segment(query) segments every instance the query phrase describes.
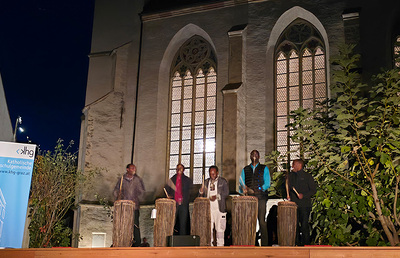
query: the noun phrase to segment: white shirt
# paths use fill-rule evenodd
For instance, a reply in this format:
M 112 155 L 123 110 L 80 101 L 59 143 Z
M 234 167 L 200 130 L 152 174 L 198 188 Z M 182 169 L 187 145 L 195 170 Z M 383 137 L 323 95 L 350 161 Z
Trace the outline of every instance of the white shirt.
M 209 198 L 212 196 L 217 196 L 216 200 L 212 201 L 210 199 L 210 206 L 211 210 L 219 210 L 218 201 L 220 199 L 220 195 L 219 197 L 217 190 L 218 178 L 220 177 L 217 177 L 213 184 L 211 181 L 213 180 L 210 178 L 208 186 L 208 190 L 207 197 Z

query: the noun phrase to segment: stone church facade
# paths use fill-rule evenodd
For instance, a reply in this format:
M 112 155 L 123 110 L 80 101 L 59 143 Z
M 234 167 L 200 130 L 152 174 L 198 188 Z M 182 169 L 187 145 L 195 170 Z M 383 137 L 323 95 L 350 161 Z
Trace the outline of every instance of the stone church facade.
M 82 237 L 78 247 L 110 246 L 112 242 L 112 223 L 99 199 L 113 200 L 112 191 L 119 177 L 124 173 L 126 164 L 133 162 L 146 187 L 141 209 L 141 235 L 152 239 L 152 221 L 149 216 L 156 198 L 164 197 L 163 187 L 179 162 L 187 167 L 185 172 L 194 182 L 194 197 L 203 177 L 208 178 L 208 167 L 215 164 L 220 168 L 220 174 L 228 180 L 231 193 L 235 194 L 241 169 L 249 162 L 249 152 L 258 149 L 262 157 L 275 149 L 285 152 L 295 148 L 288 139 L 290 133 L 284 126 L 288 121 L 288 113 L 300 106 L 313 107 L 317 101 L 328 97 L 331 71 L 330 57 L 338 53 L 338 46 L 344 42 L 357 44 L 356 50 L 362 54 L 362 73 L 365 78 L 379 71 L 380 67 L 391 68 L 394 64 L 394 50 L 400 34 L 400 1 L 292 0 L 246 0 L 204 1 L 96 0 L 85 107 L 81 130 L 79 168 L 86 170 L 98 170 L 92 186 L 79 195 L 79 207 L 75 213 L 74 231 Z
M 12 126 L 9 113 L 6 99 L 3 86 L 2 80 L 0 74 L 0 141 L 9 141 L 9 142 L 13 141 L 13 133 Z

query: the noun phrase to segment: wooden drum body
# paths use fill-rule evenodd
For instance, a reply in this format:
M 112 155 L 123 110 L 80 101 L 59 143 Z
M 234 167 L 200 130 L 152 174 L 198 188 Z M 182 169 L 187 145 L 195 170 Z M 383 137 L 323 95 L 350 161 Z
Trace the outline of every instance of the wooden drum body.
M 154 222 L 154 247 L 165 247 L 167 244 L 167 236 L 173 235 L 174 226 L 175 224 L 176 202 L 175 200 L 166 198 L 161 198 L 156 200 L 155 204 L 156 214 L 156 218 Z
M 290 201 L 282 201 L 278 203 L 277 221 L 278 241 L 279 246 L 295 246 L 296 235 L 297 219 L 297 203 Z
M 232 198 L 232 235 L 233 245 L 255 245 L 256 233 L 257 218 L 258 208 L 258 199 L 253 196 L 236 196 Z
M 196 235 L 200 236 L 200 246 L 211 246 L 211 221 L 210 202 L 209 198 L 201 197 L 195 198 L 192 216 L 191 231 L 191 235 Z
M 113 247 L 131 247 L 133 239 L 134 223 L 134 217 L 135 203 L 130 200 L 118 200 L 114 202 L 113 225 Z

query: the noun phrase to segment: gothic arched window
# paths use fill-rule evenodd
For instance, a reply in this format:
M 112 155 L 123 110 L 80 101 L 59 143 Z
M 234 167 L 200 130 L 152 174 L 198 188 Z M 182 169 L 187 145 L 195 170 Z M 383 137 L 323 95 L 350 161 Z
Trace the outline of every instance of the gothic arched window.
M 318 31 L 311 24 L 306 21 L 301 19 L 297 19 L 286 28 L 281 35 L 276 45 L 274 63 L 275 61 L 276 111 L 276 118 L 275 122 L 276 128 L 276 149 L 282 154 L 287 156 L 289 165 L 293 159 L 299 158 L 299 153 L 291 153 L 289 156 L 288 152 L 298 149 L 299 145 L 291 141 L 289 137 L 293 132 L 285 126 L 291 122 L 289 116 L 290 112 L 297 109 L 301 106 L 305 108 L 315 108 L 317 102 L 326 99 L 327 95 L 325 60 L 325 47 Z
M 395 68 L 400 68 L 400 35 L 398 35 L 395 40 L 394 45 L 394 62 Z
M 168 162 L 168 176 L 171 177 L 176 173 L 176 167 L 178 163 L 182 163 L 185 167 L 185 174 L 193 179 L 193 184 L 202 184 L 203 175 L 208 178 L 208 168 L 215 163 L 216 125 L 216 76 L 216 63 L 215 56 L 209 43 L 199 36 L 194 36 L 183 44 L 177 53 L 174 60 L 171 71 L 170 106 L 169 133 Z

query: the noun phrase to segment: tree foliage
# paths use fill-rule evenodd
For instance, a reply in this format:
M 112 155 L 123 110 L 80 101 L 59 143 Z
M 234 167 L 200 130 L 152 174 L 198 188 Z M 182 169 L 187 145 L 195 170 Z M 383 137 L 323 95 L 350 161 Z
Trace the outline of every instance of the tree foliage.
M 70 153 L 69 148 L 73 145 L 73 141 L 65 148 L 60 139 L 56 144 L 54 151 L 45 151 L 38 154 L 35 160 L 32 181 L 31 195 L 29 201 L 29 215 L 31 222 L 29 226 L 30 242 L 30 247 L 40 248 L 41 247 L 66 246 L 70 246 L 70 238 L 72 234 L 72 230 L 64 224 L 64 219 L 67 212 L 74 203 L 76 191 L 86 177 L 81 174 L 77 169 L 77 157 L 75 153 Z
M 314 176 L 319 186 L 313 206 L 312 221 L 313 235 L 316 243 L 338 245 L 399 245 L 400 223 L 400 209 L 398 200 L 400 175 L 400 131 L 399 127 L 400 109 L 400 76 L 398 70 L 384 71 L 373 78 L 371 85 L 363 84 L 357 66 L 360 56 L 352 53 L 354 46 L 341 46 L 340 55 L 333 60 L 337 68 L 334 73 L 331 89 L 332 98 L 313 110 L 298 109 L 292 113 L 293 123 L 287 125 L 296 131 L 291 140 L 300 143 L 300 153 L 307 161 L 308 169 Z M 275 152 L 270 156 L 276 165 L 282 163 L 284 159 Z

